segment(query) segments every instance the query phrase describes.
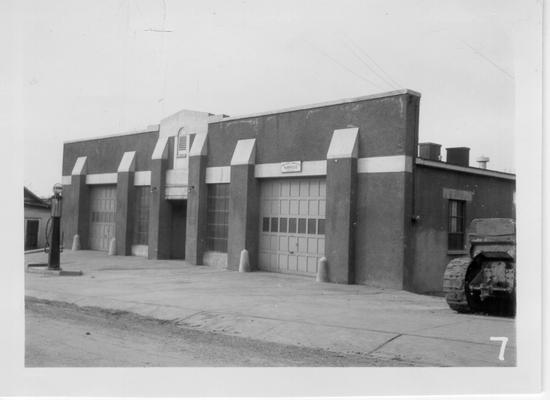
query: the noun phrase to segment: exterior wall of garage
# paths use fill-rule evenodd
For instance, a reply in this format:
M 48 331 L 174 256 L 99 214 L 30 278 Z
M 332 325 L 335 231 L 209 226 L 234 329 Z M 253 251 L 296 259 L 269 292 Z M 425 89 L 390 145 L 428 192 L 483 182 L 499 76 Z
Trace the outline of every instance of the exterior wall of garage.
M 195 136 L 183 171 L 175 169 L 177 137 L 159 134 L 159 128 L 127 135 L 65 143 L 63 164 L 64 200 L 63 228 L 66 248 L 70 248 L 74 234 L 79 234 L 82 248 L 89 249 L 91 189 L 100 185 L 114 185 L 116 189 L 115 235 L 118 255 L 139 254 L 153 259 L 184 258 L 189 263 L 238 269 L 241 251 L 247 249 L 252 268 L 314 276 L 320 256 L 328 259 L 330 282 L 354 283 L 421 292 L 439 292 L 444 267 L 452 255 L 447 250 L 447 200 L 442 193 L 474 192 L 471 208 L 467 206 L 467 217 L 513 216 L 513 176 L 494 178 L 468 167 L 458 171 L 417 163 L 419 94 L 404 90 L 379 95 L 242 117 L 225 117 L 186 111 L 169 118 L 169 131 L 177 135 L 189 114 L 192 120 L 188 127 Z M 321 182 L 325 195 L 300 192 L 301 182 Z M 284 191 L 297 185 L 299 192 L 295 198 Z M 275 182 L 279 193 L 265 197 Z M 299 232 L 300 218 L 306 225 L 305 231 Z M 263 218 L 269 218 L 267 229 Z
M 513 175 L 500 173 L 498 177 L 489 175 L 493 172 L 468 167 L 469 172 L 451 170 L 446 167 L 445 163 L 434 163 L 438 166 L 417 165 L 415 180 L 415 209 L 414 214 L 420 218 L 414 225 L 415 248 L 414 265 L 412 280 L 412 291 L 423 293 L 438 293 L 442 291 L 442 280 L 445 268 L 449 261 L 453 258 L 467 255 L 467 232 L 464 238 L 465 246 L 462 250 L 448 250 L 448 229 L 449 201 L 455 199 L 463 199 L 465 206 L 464 222 L 466 229 L 474 218 L 515 218 L 515 206 L 514 202 L 515 184 L 515 179 Z
M 105 240 L 110 240 L 116 233 L 118 255 L 132 255 L 132 243 L 135 212 L 133 208 L 135 202 L 134 186 L 150 186 L 148 178 L 151 168 L 153 150 L 158 139 L 158 128 L 135 133 L 65 143 L 63 151 L 63 195 L 64 201 L 62 221 L 62 228 L 65 248 L 71 248 L 74 235 L 79 234 L 81 248 L 86 249 L 93 248 L 107 250 L 105 242 L 101 245 L 98 237 L 93 244 L 91 234 L 102 228 L 109 228 L 105 231 L 112 231 Z M 92 210 L 102 206 L 99 200 L 96 205 L 90 204 L 97 188 L 111 186 L 116 205 L 113 209 L 114 220 L 107 216 L 107 210 Z M 131 163 L 126 170 L 120 170 L 125 154 L 132 154 Z M 78 159 L 84 160 L 80 165 Z M 111 224 L 111 229 L 106 225 Z
M 135 168 L 136 171 L 149 171 L 151 168 L 151 159 L 152 153 L 158 138 L 158 129 L 131 134 L 127 134 L 108 137 L 71 142 L 64 142 L 62 176 L 70 176 L 76 161 L 78 157 L 87 156 L 87 174 L 116 173 L 123 155 L 125 152 L 136 151 Z
M 205 171 L 228 169 L 232 190 L 227 267 L 234 270 L 238 267 L 240 252 L 245 248 L 249 251 L 252 266 L 258 267 L 258 233 L 260 229 L 258 188 L 266 180 L 273 178 L 297 178 L 307 176 L 323 177 L 327 181 L 326 250 L 331 280 L 335 282 L 377 284 L 397 288 L 404 288 L 407 272 L 412 266 L 411 258 L 407 258 L 409 247 L 402 244 L 412 240 L 408 215 L 412 194 L 413 159 L 416 154 L 417 138 L 419 95 L 408 90 L 379 96 L 372 96 L 351 101 L 246 117 L 227 118 L 209 124 L 205 156 L 202 167 Z M 354 128 L 357 132 L 355 154 L 327 160 L 327 155 L 335 130 Z M 254 140 L 254 148 L 246 165 L 231 165 L 240 142 Z M 281 163 L 296 161 L 302 162 L 302 172 L 281 173 Z M 188 242 L 204 243 L 199 232 L 188 231 Z M 203 262 L 202 257 L 208 249 L 204 247 L 197 250 L 196 262 Z M 200 178 L 192 184 L 201 186 Z M 384 209 L 384 216 L 379 213 L 380 207 Z

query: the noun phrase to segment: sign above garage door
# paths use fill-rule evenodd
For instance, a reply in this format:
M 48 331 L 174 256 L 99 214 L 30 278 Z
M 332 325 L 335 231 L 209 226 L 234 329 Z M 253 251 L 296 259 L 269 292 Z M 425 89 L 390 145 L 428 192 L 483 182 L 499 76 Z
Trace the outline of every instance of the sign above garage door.
M 292 161 L 290 162 L 282 162 L 281 165 L 281 171 L 282 173 L 301 172 L 302 168 L 302 166 L 301 161 Z

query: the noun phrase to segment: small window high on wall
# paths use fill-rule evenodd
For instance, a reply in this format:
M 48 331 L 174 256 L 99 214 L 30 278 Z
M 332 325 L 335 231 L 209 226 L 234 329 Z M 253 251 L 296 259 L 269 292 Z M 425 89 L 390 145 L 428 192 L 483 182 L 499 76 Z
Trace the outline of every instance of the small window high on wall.
M 466 202 L 461 200 L 449 200 L 448 207 L 448 250 L 464 250 L 465 240 L 465 206 Z

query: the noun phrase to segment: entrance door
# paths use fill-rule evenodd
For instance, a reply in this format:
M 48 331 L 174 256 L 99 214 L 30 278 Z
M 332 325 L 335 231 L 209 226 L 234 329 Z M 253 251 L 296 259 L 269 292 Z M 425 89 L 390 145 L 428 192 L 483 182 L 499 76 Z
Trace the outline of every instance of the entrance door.
M 294 179 L 276 179 L 264 181 L 261 186 L 260 238 L 259 267 L 262 270 L 303 275 L 316 275 L 318 259 L 324 256 L 325 244 L 325 224 L 326 182 L 324 178 L 296 178 Z
M 186 201 L 171 201 L 171 209 L 172 213 L 171 220 L 171 259 L 185 259 L 186 230 Z
M 89 243 L 89 249 L 96 250 L 108 251 L 110 240 L 115 237 L 116 190 L 116 185 L 99 185 L 97 186 L 92 186 L 90 190 L 90 210 Z
M 28 219 L 30 220 L 26 220 L 26 229 L 25 246 L 25 250 L 36 249 L 38 245 L 38 242 L 39 220 L 34 220 Z

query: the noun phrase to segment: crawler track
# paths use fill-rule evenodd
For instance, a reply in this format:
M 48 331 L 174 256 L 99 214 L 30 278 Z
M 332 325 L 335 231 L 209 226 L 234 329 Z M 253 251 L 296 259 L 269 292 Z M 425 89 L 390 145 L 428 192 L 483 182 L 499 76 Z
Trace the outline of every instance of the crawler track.
M 467 299 L 465 289 L 465 280 L 467 271 L 471 261 L 470 257 L 455 258 L 449 263 L 445 271 L 443 283 L 443 289 L 445 293 L 446 300 L 451 309 L 461 313 L 465 313 L 472 312 Z

